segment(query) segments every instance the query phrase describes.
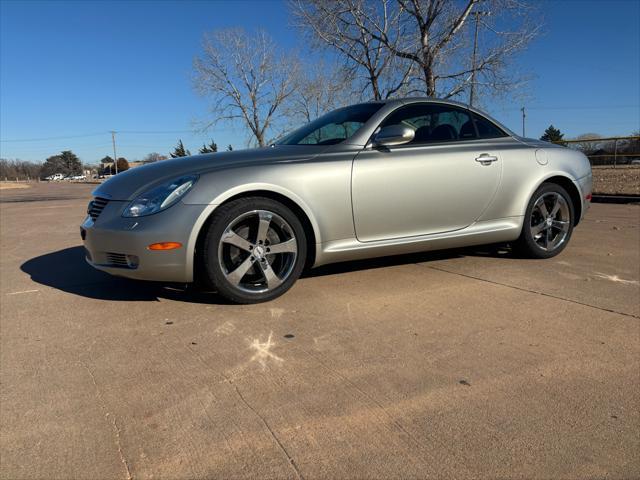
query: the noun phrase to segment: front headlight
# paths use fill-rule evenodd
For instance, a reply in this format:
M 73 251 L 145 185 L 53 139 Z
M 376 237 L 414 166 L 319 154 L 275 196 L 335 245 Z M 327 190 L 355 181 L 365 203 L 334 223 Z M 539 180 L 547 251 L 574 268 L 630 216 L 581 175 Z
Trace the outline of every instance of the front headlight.
M 168 208 L 174 204 L 192 188 L 198 178 L 198 175 L 188 175 L 171 180 L 148 191 L 138 197 L 129 204 L 122 214 L 123 217 L 139 217 L 153 214 Z

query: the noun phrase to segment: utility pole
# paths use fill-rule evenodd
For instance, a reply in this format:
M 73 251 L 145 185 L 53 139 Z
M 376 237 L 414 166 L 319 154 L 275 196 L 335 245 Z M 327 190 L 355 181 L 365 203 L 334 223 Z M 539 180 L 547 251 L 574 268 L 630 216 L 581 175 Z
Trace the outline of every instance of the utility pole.
M 488 11 L 476 11 L 472 13 L 475 15 L 475 28 L 473 48 L 472 61 L 471 81 L 470 90 L 469 105 L 473 106 L 475 94 L 476 74 L 476 64 L 477 48 L 478 38 L 479 16 L 482 15 L 488 15 L 491 13 Z
M 525 120 L 526 116 L 525 109 L 524 105 L 521 109 L 522 115 L 522 136 L 525 137 Z
M 117 159 L 116 148 L 115 137 L 116 131 L 111 131 L 112 140 L 114 156 L 114 161 L 115 171 L 116 175 L 118 172 Z

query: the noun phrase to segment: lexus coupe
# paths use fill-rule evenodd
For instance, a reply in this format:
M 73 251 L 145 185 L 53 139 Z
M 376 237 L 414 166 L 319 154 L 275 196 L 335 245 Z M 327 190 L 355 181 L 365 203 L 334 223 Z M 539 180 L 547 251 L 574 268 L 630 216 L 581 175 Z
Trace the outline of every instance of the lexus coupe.
M 102 271 L 135 279 L 188 283 L 201 280 L 235 303 L 252 303 L 270 300 L 288 291 L 305 268 L 343 261 L 462 246 L 508 242 L 523 255 L 543 259 L 558 255 L 567 245 L 574 229 L 590 206 L 592 179 L 589 161 L 581 152 L 537 140 L 522 138 L 478 110 L 453 102 L 419 98 L 409 98 L 359 104 L 335 110 L 296 130 L 269 147 L 186 157 L 152 163 L 118 174 L 96 188 L 81 230 L 88 263 Z

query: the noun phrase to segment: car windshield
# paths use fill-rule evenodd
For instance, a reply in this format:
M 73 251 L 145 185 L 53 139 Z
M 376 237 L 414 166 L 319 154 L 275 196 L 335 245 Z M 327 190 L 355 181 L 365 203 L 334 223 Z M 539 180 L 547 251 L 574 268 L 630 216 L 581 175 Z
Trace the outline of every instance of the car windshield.
M 351 137 L 382 107 L 383 103 L 366 103 L 351 106 L 333 111 L 326 114 L 287 135 L 275 143 L 277 145 L 331 145 L 339 143 Z

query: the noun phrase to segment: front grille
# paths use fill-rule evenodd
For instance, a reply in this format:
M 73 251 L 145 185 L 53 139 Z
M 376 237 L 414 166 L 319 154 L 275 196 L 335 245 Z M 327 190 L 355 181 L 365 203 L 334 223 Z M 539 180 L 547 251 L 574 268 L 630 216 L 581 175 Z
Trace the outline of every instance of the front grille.
M 89 203 L 88 208 L 88 215 L 93 219 L 91 220 L 96 221 L 99 216 L 109 201 L 110 200 L 101 197 L 97 197 Z
M 125 267 L 130 268 L 125 254 L 108 252 L 107 251 L 106 256 L 108 264 L 115 266 L 121 267 Z

